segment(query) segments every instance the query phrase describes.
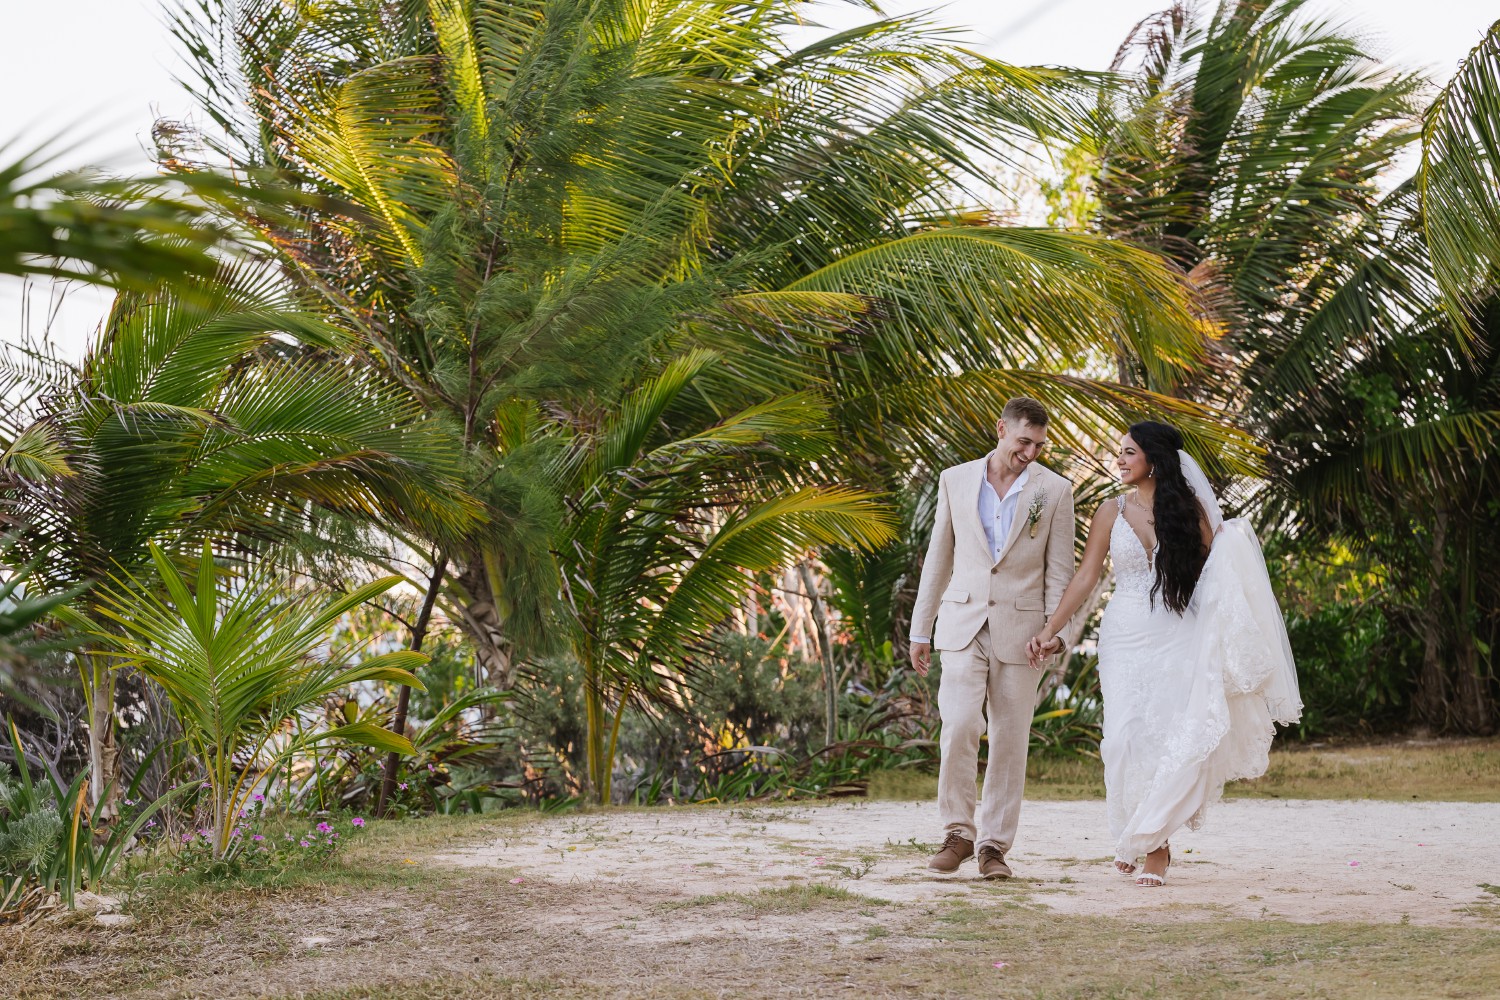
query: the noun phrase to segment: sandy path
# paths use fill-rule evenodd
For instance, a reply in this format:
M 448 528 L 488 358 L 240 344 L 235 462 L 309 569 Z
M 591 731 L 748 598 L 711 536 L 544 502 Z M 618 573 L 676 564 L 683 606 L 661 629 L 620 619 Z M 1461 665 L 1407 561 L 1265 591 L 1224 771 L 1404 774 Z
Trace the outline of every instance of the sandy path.
M 1500 897 L 1479 887 L 1500 882 L 1500 804 L 1238 800 L 1217 807 L 1203 830 L 1174 837 L 1174 863 L 1167 887 L 1148 891 L 1110 873 L 1102 802 L 1030 802 L 1025 807 L 1018 846 L 1011 854 L 1015 892 L 1059 912 L 1100 914 L 1152 919 L 1204 919 L 1219 915 L 1315 922 L 1402 922 L 1426 925 L 1493 927 L 1500 916 Z M 927 872 L 924 861 L 940 835 L 934 803 L 853 801 L 811 805 L 639 810 L 550 818 L 498 842 L 436 857 L 438 863 L 515 869 L 518 878 L 629 891 L 635 886 L 695 895 L 747 892 L 815 881 L 902 903 L 985 896 L 972 860 L 951 877 Z

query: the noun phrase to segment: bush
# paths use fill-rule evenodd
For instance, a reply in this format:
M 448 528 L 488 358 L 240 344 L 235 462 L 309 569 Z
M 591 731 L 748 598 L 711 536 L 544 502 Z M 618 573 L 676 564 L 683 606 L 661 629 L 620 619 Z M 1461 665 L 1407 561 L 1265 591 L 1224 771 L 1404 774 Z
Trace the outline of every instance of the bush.
M 1403 725 L 1413 677 L 1411 642 L 1394 627 L 1381 602 L 1387 585 L 1385 570 L 1378 562 L 1337 545 L 1299 546 L 1283 536 L 1273 536 L 1266 544 L 1267 563 L 1285 616 L 1305 709 L 1296 733 L 1302 739 L 1334 733 L 1391 731 Z
M 124 796 L 126 810 L 108 824 L 99 822 L 99 806 L 92 813 L 84 808 L 84 774 L 79 774 L 66 788 L 47 772 L 35 778 L 28 772 L 15 722 L 7 720 L 8 735 L 18 764 L 14 776 L 0 771 L 0 921 L 22 918 L 56 892 L 70 908 L 77 893 L 104 880 L 139 837 L 146 840 L 157 824 L 153 814 L 169 803 L 171 795 L 143 805 L 133 800 L 137 788 L 133 783 Z

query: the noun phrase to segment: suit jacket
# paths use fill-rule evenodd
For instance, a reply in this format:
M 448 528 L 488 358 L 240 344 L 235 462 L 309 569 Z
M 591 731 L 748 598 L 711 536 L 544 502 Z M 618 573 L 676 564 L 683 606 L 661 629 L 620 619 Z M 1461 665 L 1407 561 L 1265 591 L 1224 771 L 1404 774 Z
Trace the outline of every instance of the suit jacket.
M 1033 461 L 1029 479 L 1020 496 L 1010 531 L 994 561 L 978 512 L 978 498 L 988 458 L 950 467 L 941 473 L 933 528 L 912 617 L 911 635 L 932 635 L 935 649 L 960 650 L 971 642 L 983 624 L 988 623 L 992 655 L 1002 662 L 1025 663 L 1027 640 L 1042 628 L 1074 573 L 1074 505 L 1070 481 Z M 1040 506 L 1034 533 L 1030 513 Z

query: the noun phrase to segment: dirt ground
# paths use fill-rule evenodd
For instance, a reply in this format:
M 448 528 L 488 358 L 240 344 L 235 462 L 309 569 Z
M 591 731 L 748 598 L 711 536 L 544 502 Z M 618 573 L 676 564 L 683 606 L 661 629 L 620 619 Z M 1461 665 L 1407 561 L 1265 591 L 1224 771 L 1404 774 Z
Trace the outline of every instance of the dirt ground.
M 982 883 L 971 862 L 954 876 L 937 876 L 923 867 L 940 833 L 932 802 L 856 801 L 811 804 L 622 809 L 557 816 L 518 812 L 371 823 L 335 863 L 277 884 L 167 884 L 150 877 L 127 888 L 126 921 L 100 927 L 84 912 L 0 930 L 0 999 L 177 1000 L 413 1000 L 809 998 L 1041 1000 L 1248 998 L 1255 1000 L 1409 1000 L 1414 997 L 1494 998 L 1500 981 L 1500 804 L 1250 799 L 1225 803 L 1201 832 L 1182 834 L 1167 887 L 1146 890 L 1108 872 L 1102 801 L 1030 801 L 1025 808 L 1012 881 Z
M 1430 926 L 1490 926 L 1495 887 L 1500 884 L 1500 804 L 1238 800 L 1219 805 L 1199 832 L 1186 831 L 1174 839 L 1174 859 L 1166 887 L 1143 889 L 1112 871 L 1102 802 L 1027 802 L 1016 846 L 1010 856 L 1018 887 L 1031 886 L 1037 902 L 1057 913 L 1113 916 L 1152 921 L 1225 916 L 1305 922 L 1407 923 Z M 437 856 L 432 863 L 506 868 L 522 879 L 629 892 L 635 886 L 692 895 L 738 894 L 820 880 L 898 905 L 953 898 L 976 888 L 977 869 L 971 860 L 951 877 L 926 871 L 926 858 L 941 837 L 935 805 L 929 802 L 853 802 L 708 811 L 651 810 L 557 818 L 486 845 Z

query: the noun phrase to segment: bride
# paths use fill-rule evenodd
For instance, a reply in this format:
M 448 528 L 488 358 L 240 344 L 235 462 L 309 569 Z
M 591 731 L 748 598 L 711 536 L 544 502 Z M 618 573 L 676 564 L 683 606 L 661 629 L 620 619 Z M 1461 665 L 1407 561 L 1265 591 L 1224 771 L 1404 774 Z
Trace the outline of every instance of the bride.
M 1113 563 L 1117 581 L 1099 629 L 1098 668 L 1103 700 L 1102 754 L 1115 869 L 1125 876 L 1136 874 L 1138 860 L 1144 855 L 1136 885 L 1162 886 L 1170 863 L 1169 836 L 1182 826 L 1197 829 L 1206 809 L 1221 798 L 1224 782 L 1264 774 L 1276 721 L 1286 725 L 1300 718 L 1301 705 L 1289 643 L 1255 534 L 1244 518 L 1225 521 L 1202 469 L 1184 450 L 1183 436 L 1171 425 L 1149 421 L 1132 425 L 1122 440 L 1117 463 L 1121 482 L 1134 491 L 1105 502 L 1094 514 L 1080 567 L 1042 631 L 1028 643 L 1033 665 L 1063 647 L 1058 633 L 1101 579 L 1106 554 Z

